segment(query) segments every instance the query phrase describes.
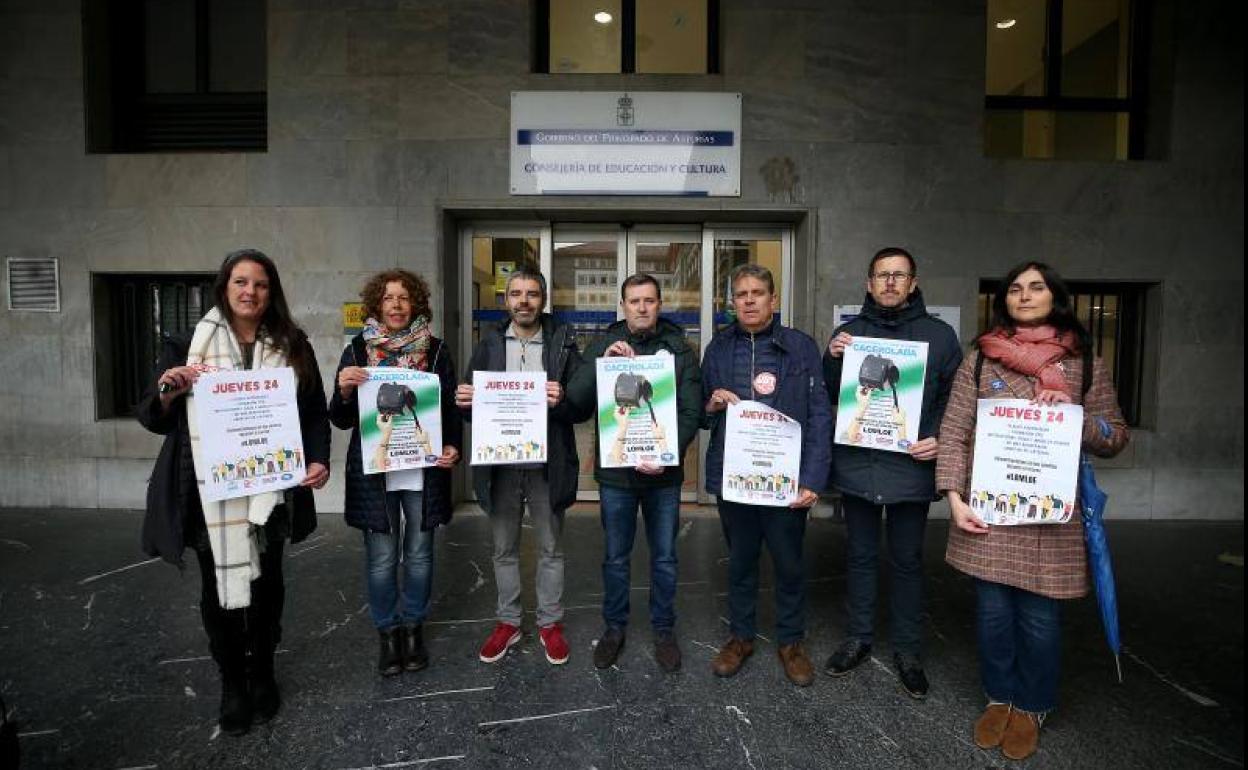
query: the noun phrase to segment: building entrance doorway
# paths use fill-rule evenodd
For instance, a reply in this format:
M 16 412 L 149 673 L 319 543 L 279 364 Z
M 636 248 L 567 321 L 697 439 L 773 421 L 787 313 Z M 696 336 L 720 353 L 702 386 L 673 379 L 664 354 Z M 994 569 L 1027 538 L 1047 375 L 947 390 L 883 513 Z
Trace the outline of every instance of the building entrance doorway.
M 753 261 L 772 269 L 780 296 L 780 319 L 791 315 L 792 228 L 701 225 L 583 224 L 548 222 L 520 225 L 480 223 L 465 224 L 460 231 L 462 306 L 468 317 L 464 319 L 462 349 L 470 352 L 485 329 L 506 319 L 504 292 L 508 274 L 521 265 L 539 269 L 547 278 L 550 294 L 547 310 L 574 329 L 580 349 L 622 316 L 619 287 L 628 276 L 641 271 L 656 277 L 662 290 L 663 316 L 680 326 L 700 358 L 715 331 L 732 321 L 727 277 L 735 266 Z M 578 499 L 595 501 L 599 495 L 594 481 L 595 437 L 591 420 L 576 426 L 580 471 Z M 693 442 L 684 458 L 685 476 L 681 499 L 692 502 L 703 499 L 703 439 Z

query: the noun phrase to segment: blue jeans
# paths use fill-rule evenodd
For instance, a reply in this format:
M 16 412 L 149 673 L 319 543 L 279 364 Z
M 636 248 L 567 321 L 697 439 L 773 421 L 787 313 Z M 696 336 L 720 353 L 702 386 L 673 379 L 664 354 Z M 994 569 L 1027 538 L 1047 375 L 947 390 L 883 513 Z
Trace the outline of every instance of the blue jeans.
M 922 546 L 929 505 L 926 501 L 887 504 L 886 531 L 891 579 L 890 640 L 894 651 L 918 656 L 920 651 L 922 596 Z M 843 495 L 843 503 L 848 535 L 847 558 L 847 595 L 848 635 L 868 644 L 873 642 L 877 591 L 881 520 L 885 507 L 851 495 Z
M 655 632 L 671 632 L 675 622 L 674 605 L 678 566 L 676 539 L 679 522 L 680 486 L 676 485 L 643 489 L 632 489 L 605 485 L 600 485 L 601 516 L 605 542 L 605 553 L 602 568 L 604 589 L 603 614 L 605 624 L 610 628 L 622 629 L 627 625 L 630 605 L 630 567 L 637 522 L 637 512 L 639 505 L 645 522 L 650 557 L 650 593 L 649 608 L 652 627 Z
M 390 526 L 389 533 L 365 531 L 364 537 L 367 560 L 366 565 L 370 611 L 375 626 L 382 631 L 401 625 L 418 625 L 426 618 L 431 596 L 433 549 L 433 531 L 421 531 L 422 492 L 413 490 L 386 492 L 386 505 Z M 400 582 L 400 541 L 402 545 L 402 569 Z
M 1060 662 L 1060 604 L 1057 600 L 1011 586 L 976 579 L 977 603 L 977 633 L 981 678 L 986 695 L 993 701 L 1012 704 L 1018 709 L 1033 713 L 1046 713 L 1056 707 Z
M 774 594 L 777 642 L 782 645 L 802 641 L 805 628 L 805 575 L 803 557 L 803 546 L 808 510 L 743 504 L 721 500 L 717 501 L 721 522 L 729 550 L 729 600 L 730 630 L 733 636 L 745 640 L 752 640 L 756 634 L 756 613 L 761 547 L 765 541 L 771 556 L 775 581 Z

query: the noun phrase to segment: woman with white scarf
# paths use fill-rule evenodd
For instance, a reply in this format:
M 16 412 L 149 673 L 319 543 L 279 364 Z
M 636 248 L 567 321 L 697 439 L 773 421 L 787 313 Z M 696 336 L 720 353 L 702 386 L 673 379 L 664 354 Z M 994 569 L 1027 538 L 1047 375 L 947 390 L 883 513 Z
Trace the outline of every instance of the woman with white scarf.
M 378 671 L 383 677 L 426 668 L 429 657 L 423 642 L 422 624 L 429 611 L 433 568 L 434 529 L 449 522 L 452 514 L 451 469 L 459 461 L 463 422 L 454 404 L 455 368 L 445 343 L 430 333 L 429 285 L 423 278 L 404 270 L 392 269 L 373 276 L 360 293 L 368 316 L 364 330 L 353 338 L 342 355 L 329 408 L 330 419 L 336 427 L 352 431 L 346 459 L 345 523 L 363 531 L 369 604 L 380 645 Z M 443 450 L 434 467 L 365 475 L 360 436 L 357 390 L 368 378 L 366 367 L 407 367 L 436 374 L 440 383 Z
M 135 410 L 143 426 L 166 437 L 149 485 L 143 535 L 144 550 L 181 566 L 184 547 L 195 550 L 202 578 L 201 617 L 223 682 L 219 721 L 222 732 L 241 736 L 254 723 L 269 722 L 281 705 L 274 673 L 274 654 L 280 638 L 284 591 L 282 556 L 285 541 L 300 542 L 317 526 L 312 490 L 322 488 L 329 479 L 330 429 L 326 418 L 325 395 L 315 355 L 305 333 L 293 322 L 274 262 L 258 250 L 246 249 L 227 254 L 214 283 L 215 306 L 198 322 L 190 339 L 166 339 L 162 350 L 159 375 Z M 202 464 L 192 388 L 200 372 L 292 367 L 298 383 L 298 405 L 307 475 L 299 488 L 210 503 L 202 502 L 198 488 L 207 473 Z

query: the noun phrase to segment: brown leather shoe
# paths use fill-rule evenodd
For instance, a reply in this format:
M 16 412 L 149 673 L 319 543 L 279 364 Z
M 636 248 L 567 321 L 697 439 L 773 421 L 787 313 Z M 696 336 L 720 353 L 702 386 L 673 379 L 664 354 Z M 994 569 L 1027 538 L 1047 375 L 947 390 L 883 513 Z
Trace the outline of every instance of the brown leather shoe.
M 712 661 L 712 669 L 715 675 L 722 677 L 731 677 L 737 673 L 746 659 L 753 654 L 754 648 L 753 642 L 732 637 L 719 651 Z
M 1017 710 L 1012 710 L 1001 742 L 1001 749 L 1004 756 L 1012 760 L 1020 760 L 1025 759 L 1036 752 L 1038 741 L 1039 725 L 1036 715 Z
M 989 705 L 975 723 L 974 728 L 974 741 L 977 746 L 984 749 L 1000 746 L 1011 712 L 1010 704 L 994 703 Z
M 783 666 L 786 676 L 793 684 L 803 687 L 808 686 L 813 683 L 815 676 L 814 667 L 804 651 L 801 642 L 797 642 L 787 645 L 781 645 L 778 650 L 778 655 Z

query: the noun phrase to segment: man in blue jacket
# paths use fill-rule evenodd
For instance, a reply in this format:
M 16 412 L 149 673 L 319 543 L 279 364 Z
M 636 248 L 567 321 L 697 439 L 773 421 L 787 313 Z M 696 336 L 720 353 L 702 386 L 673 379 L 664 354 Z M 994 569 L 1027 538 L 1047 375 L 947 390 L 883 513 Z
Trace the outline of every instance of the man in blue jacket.
M 827 661 L 825 672 L 835 677 L 847 674 L 870 655 L 873 638 L 881 515 L 886 511 L 892 598 L 890 612 L 893 661 L 904 690 L 915 698 L 925 697 L 929 686 L 920 659 L 922 572 L 922 543 L 930 502 L 936 499 L 934 473 L 940 423 L 962 355 L 954 329 L 928 313 L 918 285 L 916 262 L 906 250 L 890 246 L 876 253 L 869 264 L 866 283 L 867 295 L 860 315 L 837 329 L 823 357 L 825 381 L 835 410 L 842 376 L 843 352 L 856 336 L 928 342 L 928 355 L 918 439 L 907 454 L 836 444 L 833 451 L 832 485 L 841 492 L 848 533 L 847 603 L 848 636 Z
M 805 580 L 803 545 L 807 516 L 827 481 L 832 430 L 831 414 L 816 342 L 807 335 L 773 320 L 778 300 L 770 270 L 755 264 L 744 264 L 732 270 L 730 284 L 736 322 L 716 335 L 706 350 L 702 367 L 706 417 L 703 425 L 713 431 L 706 457 L 706 490 L 716 496 L 721 492 L 727 406 L 745 399 L 758 401 L 801 423 L 802 451 L 798 483 L 799 497 L 788 509 L 737 503 L 719 498 L 718 508 L 729 551 L 729 608 L 731 637 L 713 659 L 712 668 L 716 676 L 734 676 L 754 649 L 759 560 L 764 541 L 773 560 L 778 653 L 787 678 L 796 685 L 807 686 L 814 681 L 814 669 L 802 646 L 805 629 Z

